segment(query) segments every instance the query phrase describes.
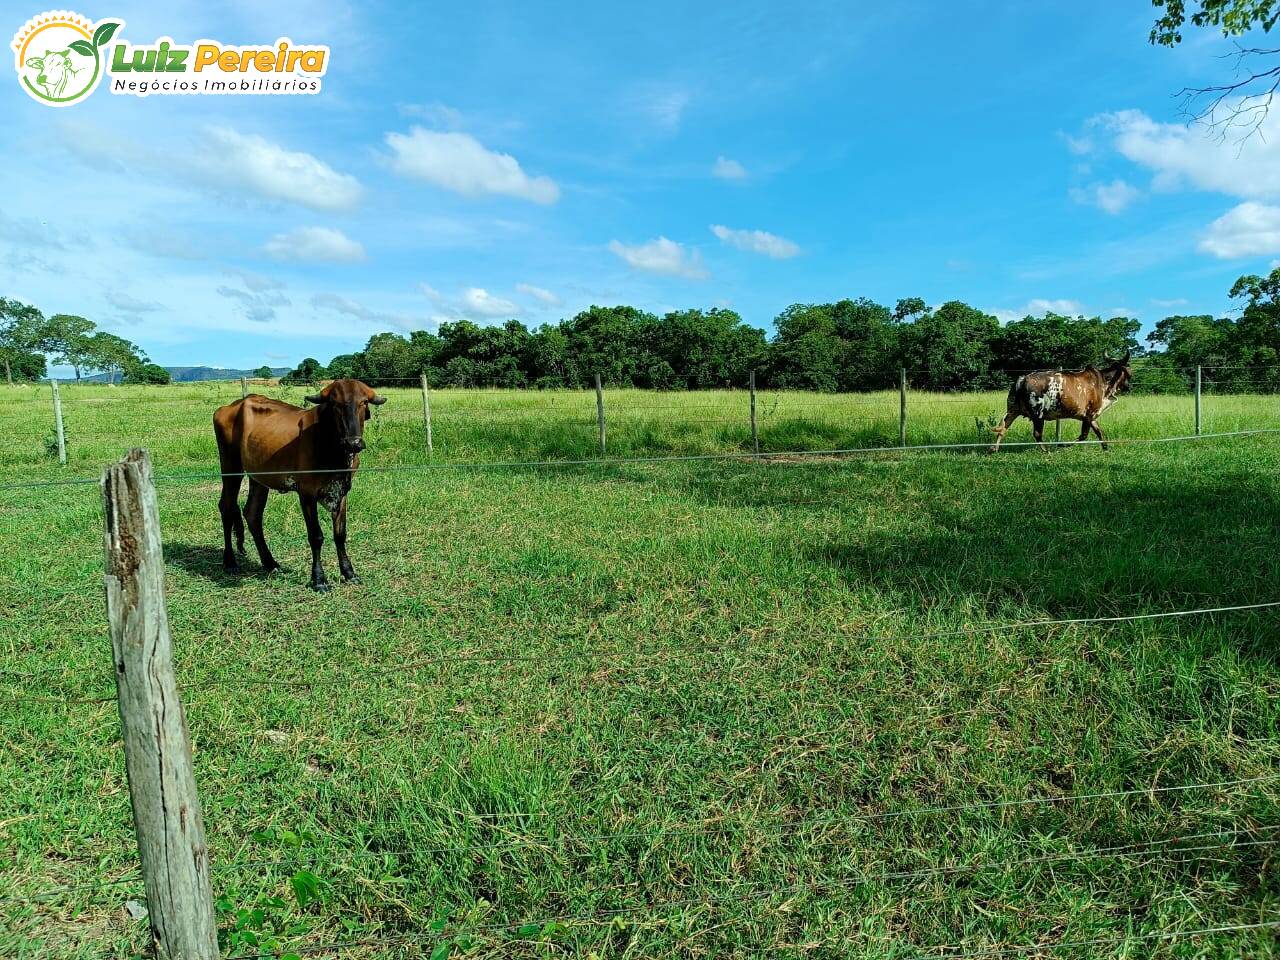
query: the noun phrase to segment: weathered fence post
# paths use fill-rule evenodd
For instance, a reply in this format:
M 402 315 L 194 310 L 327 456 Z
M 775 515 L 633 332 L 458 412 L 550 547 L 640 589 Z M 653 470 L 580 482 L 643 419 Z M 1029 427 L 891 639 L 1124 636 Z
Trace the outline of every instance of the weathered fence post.
M 242 399 L 247 398 L 248 395 L 247 378 L 246 376 L 241 376 L 240 381 L 242 392 Z
M 753 369 L 749 375 L 750 405 L 750 422 L 753 451 L 757 456 L 760 452 L 758 435 L 757 416 L 756 373 Z
M 1061 440 L 1061 419 L 1057 419 L 1059 420 L 1055 420 L 1055 443 L 1060 444 Z
M 606 455 L 606 433 L 604 399 L 601 377 L 597 372 L 595 376 L 595 383 L 598 429 L 600 453 L 602 457 Z
M 4 362 L 6 382 L 11 387 L 13 383 L 11 366 L 8 357 L 4 357 Z
M 1202 367 L 1198 365 L 1196 369 L 1194 404 L 1194 426 L 1196 435 L 1201 435 L 1202 375 Z
M 121 462 L 104 469 L 102 481 L 105 525 L 105 589 L 127 775 L 151 929 L 159 956 L 168 960 L 218 960 L 218 943 L 201 806 L 195 787 L 187 725 L 174 674 L 164 589 L 164 569 L 156 499 L 148 453 L 134 448 Z
M 426 443 L 429 456 L 433 455 L 433 437 L 429 393 L 429 384 L 427 374 L 423 371 L 420 376 Z
M 905 368 L 900 368 L 899 387 L 899 447 L 906 447 L 907 403 L 907 376 Z
M 60 464 L 65 465 L 67 461 L 65 434 L 59 386 L 57 378 L 50 378 L 53 400 L 58 456 Z

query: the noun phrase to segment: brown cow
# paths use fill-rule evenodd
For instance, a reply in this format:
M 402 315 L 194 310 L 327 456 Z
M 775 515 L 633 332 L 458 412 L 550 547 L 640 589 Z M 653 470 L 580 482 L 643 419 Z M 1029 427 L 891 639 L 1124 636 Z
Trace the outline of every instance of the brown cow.
M 1116 361 L 1108 358 L 1101 369 L 1092 365 L 1078 371 L 1037 371 L 1019 377 L 1008 393 L 1007 412 L 1001 424 L 995 428 L 996 440 L 989 452 L 995 453 L 1009 428 L 1020 415 L 1031 419 L 1035 441 L 1043 447 L 1043 427 L 1046 420 L 1076 419 L 1082 422 L 1082 430 L 1077 442 L 1084 441 L 1092 429 L 1105 451 L 1106 443 L 1097 421 L 1099 416 L 1124 392 L 1130 388 L 1132 373 L 1129 365 L 1130 351 Z
M 270 573 L 282 568 L 271 555 L 261 525 L 269 492 L 298 492 L 312 554 L 311 587 L 320 592 L 330 590 L 320 558 L 324 540 L 316 504 L 322 504 L 331 512 L 335 547 L 344 581 L 359 582 L 346 551 L 347 497 L 363 446 L 363 429 L 371 405 L 380 405 L 386 401 L 358 379 L 336 380 L 306 400 L 316 406 L 306 409 L 256 394 L 218 408 L 213 417 L 224 486 L 219 503 L 224 533 L 224 568 L 234 572 L 239 566 L 231 545 L 234 530 L 239 551 L 244 552 L 244 528 L 246 521 L 264 567 Z M 249 488 L 242 519 L 238 501 L 241 477 L 248 474 Z

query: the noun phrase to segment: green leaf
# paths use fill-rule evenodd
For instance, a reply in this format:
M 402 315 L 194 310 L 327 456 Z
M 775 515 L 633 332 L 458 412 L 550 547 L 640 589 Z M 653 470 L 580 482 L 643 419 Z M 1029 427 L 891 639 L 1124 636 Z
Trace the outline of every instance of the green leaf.
M 69 48 L 79 54 L 91 57 L 95 56 L 95 49 L 90 43 L 84 40 L 77 40 L 70 43 Z
M 430 956 L 430 960 L 445 960 L 449 955 L 451 948 L 451 944 L 447 941 L 438 944 L 433 950 Z
M 306 908 L 309 904 L 321 900 L 321 889 L 322 885 L 320 879 L 310 871 L 300 870 L 291 878 L 291 885 L 300 908 Z
M 93 37 L 93 46 L 100 47 L 106 44 L 111 38 L 120 25 L 117 21 L 101 24 L 95 31 Z
M 281 831 L 280 838 L 281 842 L 286 846 L 298 848 L 301 844 L 301 839 L 297 833 L 286 829 Z

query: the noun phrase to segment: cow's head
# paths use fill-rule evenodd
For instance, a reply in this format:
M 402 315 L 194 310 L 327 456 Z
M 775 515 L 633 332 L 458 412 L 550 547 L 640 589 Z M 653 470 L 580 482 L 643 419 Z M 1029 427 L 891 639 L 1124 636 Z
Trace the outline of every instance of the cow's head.
M 1106 357 L 1102 372 L 1108 385 L 1108 393 L 1113 396 L 1120 393 L 1126 392 L 1131 388 L 1132 372 L 1130 362 L 1131 350 L 1126 350 L 1124 357 L 1117 359 Z
M 45 88 L 46 93 L 52 96 L 60 96 L 68 80 L 77 72 L 70 62 L 70 49 L 61 51 L 47 51 L 43 57 L 34 57 L 27 59 L 25 66 L 39 70 L 35 83 Z
M 331 427 L 344 453 L 349 456 L 357 455 L 364 447 L 363 434 L 364 424 L 370 415 L 370 405 L 377 406 L 386 402 L 386 398 L 377 395 L 370 387 L 357 379 L 340 379 L 330 383 L 318 393 L 306 397 L 307 401 L 316 405 L 320 417 Z

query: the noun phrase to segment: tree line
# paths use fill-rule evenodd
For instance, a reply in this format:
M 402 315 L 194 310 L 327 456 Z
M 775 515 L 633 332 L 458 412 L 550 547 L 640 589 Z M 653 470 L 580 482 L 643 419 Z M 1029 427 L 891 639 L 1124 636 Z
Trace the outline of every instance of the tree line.
M 0 297 L 0 364 L 7 382 L 39 380 L 47 376 L 48 360 L 72 366 L 77 380 L 86 374 L 105 374 L 110 382 L 145 383 L 168 383 L 171 377 L 162 367 L 151 362 L 143 350 L 130 341 L 111 333 L 97 329 L 95 323 L 81 316 L 65 314 L 44 315 L 35 307 L 12 299 Z
M 1245 275 L 1231 287 L 1230 296 L 1242 304 L 1236 316 L 1178 315 L 1162 318 L 1148 336 L 1145 350 L 1138 342 L 1139 320 L 1123 317 L 1071 317 L 1051 312 L 1008 322 L 957 300 L 931 307 L 919 298 L 901 298 L 892 308 L 865 298 L 792 305 L 775 317 L 773 336 L 744 322 L 735 311 L 720 308 L 678 310 L 659 315 L 628 306 L 593 306 L 569 318 L 531 330 L 515 319 L 492 327 L 461 320 L 442 324 L 436 332 L 377 333 L 361 351 L 335 356 L 326 365 L 309 357 L 283 379 L 294 383 L 353 376 L 376 386 L 412 382 L 425 372 L 434 387 L 587 388 L 598 374 L 607 385 L 660 389 L 698 389 L 745 386 L 754 371 L 760 387 L 828 391 L 880 390 L 895 385 L 900 367 L 907 370 L 911 387 L 929 390 L 1004 388 L 1011 373 L 1037 368 L 1079 368 L 1128 351 L 1140 358 L 1139 381 L 1150 389 L 1185 390 L 1202 364 L 1209 382 L 1236 390 L 1280 390 L 1280 267 L 1265 276 Z M 9 381 L 44 378 L 47 361 L 71 365 L 77 374 L 104 373 L 114 382 L 162 383 L 170 376 L 132 342 L 98 329 L 84 317 L 61 314 L 46 317 L 29 305 L 0 297 L 0 362 Z M 256 375 L 271 377 L 266 365 Z
M 598 373 L 607 385 L 662 389 L 697 389 L 745 386 L 753 371 L 761 387 L 826 391 L 883 389 L 895 385 L 901 368 L 914 388 L 930 390 L 1005 388 L 1013 372 L 1042 368 L 1079 368 L 1129 351 L 1140 360 L 1144 382 L 1154 389 L 1187 389 L 1199 364 L 1216 368 L 1206 374 L 1212 381 L 1234 388 L 1280 389 L 1280 270 L 1265 277 L 1241 276 L 1229 293 L 1244 304 L 1239 317 L 1170 316 L 1159 321 L 1144 347 L 1138 342 L 1139 320 L 1125 317 L 1071 317 L 1051 312 L 1007 322 L 957 300 L 930 307 L 920 298 L 901 298 L 892 308 L 865 298 L 789 306 L 775 320 L 772 338 L 729 309 L 687 309 L 657 315 L 629 306 L 591 307 L 569 318 L 531 330 L 517 320 L 484 328 L 466 319 L 442 324 L 437 332 L 381 333 L 372 336 L 362 351 L 336 356 L 327 365 L 309 357 L 285 378 L 297 382 L 353 376 L 376 386 L 409 382 L 426 372 L 432 385 L 441 387 L 586 388 Z

